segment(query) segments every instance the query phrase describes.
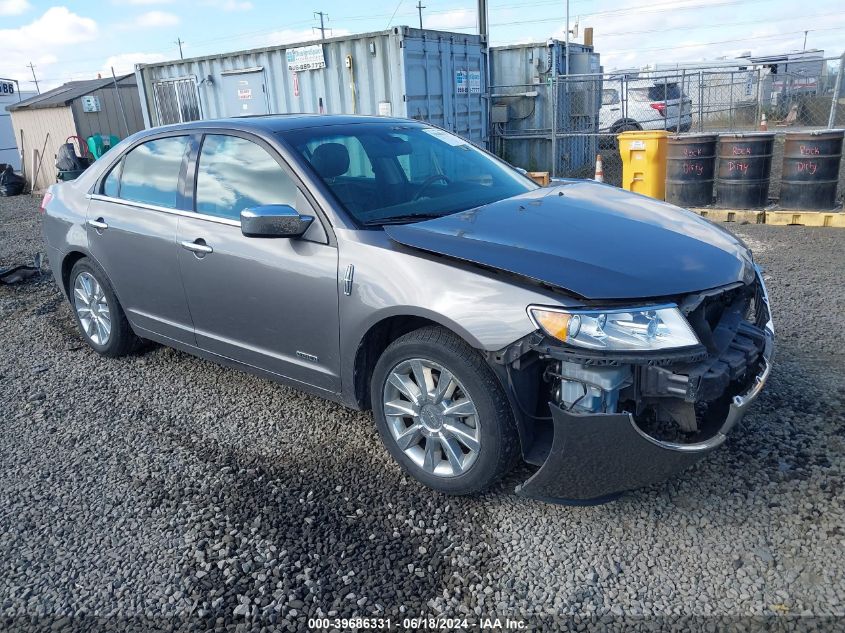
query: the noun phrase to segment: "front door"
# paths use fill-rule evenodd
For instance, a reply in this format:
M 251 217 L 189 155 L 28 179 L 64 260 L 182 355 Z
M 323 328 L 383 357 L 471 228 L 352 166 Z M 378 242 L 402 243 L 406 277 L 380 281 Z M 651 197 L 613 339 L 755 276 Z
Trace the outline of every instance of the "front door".
M 188 136 L 171 136 L 148 141 L 134 148 L 109 172 L 89 204 L 87 219 L 88 244 L 91 254 L 106 272 L 129 320 L 142 336 L 144 329 L 177 341 L 194 345 L 193 327 L 179 272 L 176 242 L 178 217 L 175 213 L 181 201 L 178 191 L 180 175 L 186 169 Z
M 179 260 L 199 348 L 299 381 L 334 392 L 340 390 L 337 265 L 337 249 L 329 244 L 319 218 L 304 236 L 298 239 L 245 237 L 240 231 L 240 210 L 264 204 L 288 204 L 305 214 L 313 215 L 303 194 L 271 148 L 241 136 L 208 133 L 203 139 L 196 170 L 195 217 L 181 217 L 178 227 Z

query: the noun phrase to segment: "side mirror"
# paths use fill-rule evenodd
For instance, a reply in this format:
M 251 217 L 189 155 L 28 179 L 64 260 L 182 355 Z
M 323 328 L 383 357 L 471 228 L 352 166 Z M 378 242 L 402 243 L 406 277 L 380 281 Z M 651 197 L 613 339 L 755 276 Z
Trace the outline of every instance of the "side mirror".
M 306 231 L 313 221 L 313 216 L 300 215 L 292 206 L 279 204 L 258 206 L 243 210 L 240 214 L 241 229 L 244 236 L 251 237 L 277 238 L 282 237 L 299 237 Z

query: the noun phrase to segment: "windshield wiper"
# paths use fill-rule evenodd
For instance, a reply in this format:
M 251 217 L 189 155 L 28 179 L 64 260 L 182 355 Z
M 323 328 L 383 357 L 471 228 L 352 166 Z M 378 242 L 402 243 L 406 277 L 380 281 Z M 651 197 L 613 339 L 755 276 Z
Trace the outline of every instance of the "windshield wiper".
M 407 214 L 392 216 L 385 218 L 371 220 L 361 223 L 365 226 L 372 226 L 398 224 L 402 224 L 419 220 L 439 218 L 443 216 L 443 214 L 426 213 L 420 213 L 418 214 Z

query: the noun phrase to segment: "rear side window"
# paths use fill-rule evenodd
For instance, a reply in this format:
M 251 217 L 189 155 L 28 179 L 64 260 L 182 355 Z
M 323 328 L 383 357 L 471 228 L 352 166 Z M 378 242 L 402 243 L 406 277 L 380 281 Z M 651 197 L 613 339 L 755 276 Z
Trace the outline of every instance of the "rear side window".
M 121 199 L 169 208 L 176 208 L 177 202 L 179 176 L 188 141 L 188 136 L 178 136 L 159 139 L 145 143 L 133 149 L 125 156 L 120 180 L 119 196 Z M 109 184 L 107 179 L 105 186 Z
M 196 212 L 239 221 L 241 210 L 261 205 L 284 204 L 296 207 L 297 186 L 269 153 L 254 142 L 239 137 L 224 135 L 207 135 L 203 141 L 197 173 L 196 200 Z
M 618 92 L 614 89 L 604 89 L 602 92 L 602 105 L 612 105 L 618 103 Z
M 635 101 L 659 101 L 680 99 L 681 94 L 680 88 L 677 83 L 658 83 L 648 87 L 642 88 L 632 88 L 630 92 Z
M 107 196 L 115 198 L 119 197 L 120 179 L 122 161 L 119 161 L 112 169 L 106 178 L 103 182 L 102 193 Z

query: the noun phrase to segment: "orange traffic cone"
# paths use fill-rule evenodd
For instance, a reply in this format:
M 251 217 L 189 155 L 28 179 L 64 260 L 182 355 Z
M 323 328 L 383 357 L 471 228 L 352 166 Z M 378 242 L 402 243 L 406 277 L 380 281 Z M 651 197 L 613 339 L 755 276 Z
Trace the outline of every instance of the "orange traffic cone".
M 603 167 L 602 158 L 601 154 L 597 154 L 596 160 L 595 173 L 594 180 L 598 182 L 603 182 Z
M 767 117 L 765 112 L 763 112 L 762 115 L 759 130 L 762 131 L 767 131 L 768 129 L 767 121 Z

